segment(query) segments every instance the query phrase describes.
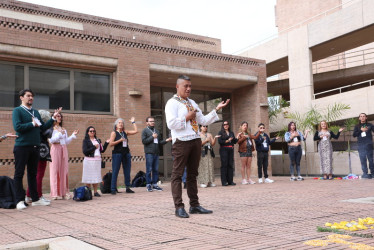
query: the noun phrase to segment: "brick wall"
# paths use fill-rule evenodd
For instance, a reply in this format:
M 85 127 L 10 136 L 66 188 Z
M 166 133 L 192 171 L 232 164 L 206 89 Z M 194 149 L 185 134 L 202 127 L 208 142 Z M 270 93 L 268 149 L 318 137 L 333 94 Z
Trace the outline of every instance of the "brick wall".
M 128 121 L 132 115 L 136 118 L 139 133 L 129 137 L 129 144 L 133 158 L 132 167 L 132 177 L 139 170 L 145 170 L 144 152 L 140 137 L 140 133 L 145 125 L 145 119 L 150 113 L 150 75 L 149 64 L 151 63 L 211 71 L 234 73 L 255 76 L 259 78 L 259 83 L 233 91 L 233 118 L 235 130 L 241 120 L 247 119 L 253 132 L 257 123 L 262 121 L 267 123 L 267 112 L 261 109 L 258 102 L 266 100 L 266 74 L 264 61 L 220 54 L 215 52 L 211 52 L 212 48 L 206 48 L 202 45 L 192 46 L 196 41 L 190 41 L 189 48 L 178 47 L 174 37 L 178 32 L 159 30 L 166 34 L 145 33 L 144 41 L 133 40 L 122 37 L 115 37 L 119 28 L 110 26 L 114 20 L 105 20 L 107 26 L 95 23 L 99 18 L 81 14 L 59 11 L 66 17 L 75 18 L 84 17 L 92 22 L 87 21 L 84 25 L 96 25 L 107 29 L 96 28 L 95 32 L 81 31 L 0 17 L 0 44 L 6 44 L 17 45 L 30 48 L 36 48 L 109 58 L 114 58 L 118 60 L 117 68 L 102 68 L 89 64 L 71 63 L 68 58 L 63 61 L 56 61 L 36 55 L 31 58 L 10 53 L 0 55 L 0 61 L 13 61 L 43 65 L 104 71 L 113 73 L 113 114 L 109 115 L 81 114 L 64 113 L 64 126 L 70 134 L 75 128 L 80 130 L 78 138 L 68 145 L 69 157 L 69 180 L 71 189 L 79 184 L 81 179 L 83 154 L 81 149 L 84 132 L 89 125 L 95 126 L 98 137 L 104 140 L 109 138 L 115 120 L 119 117 L 125 118 L 125 129 L 132 129 L 132 124 Z M 14 144 L 9 138 L 5 143 L 0 143 L 0 175 L 14 176 L 14 169 L 12 149 Z M 0 113 L 0 133 L 13 131 L 11 119 L 11 110 L 2 109 Z M 4 1 L 8 6 L 0 4 L 0 8 L 11 8 L 12 4 L 19 7 L 18 11 L 23 11 L 22 6 L 45 12 L 49 12 L 52 16 L 57 15 L 54 9 L 10 1 Z M 111 147 L 102 155 L 108 160 L 107 168 L 103 170 L 103 174 L 110 169 Z M 129 96 L 129 91 L 135 88 L 143 93 L 140 97 Z M 183 33 L 185 37 L 211 41 L 212 39 Z M 49 190 L 48 170 L 44 182 L 44 191 Z M 119 183 L 123 183 L 123 177 L 120 173 Z M 155 43 L 151 36 L 162 44 Z M 216 87 L 212 86 L 210 90 L 214 91 Z M 139 24 L 136 28 L 142 28 Z M 158 30 L 156 27 L 150 30 Z

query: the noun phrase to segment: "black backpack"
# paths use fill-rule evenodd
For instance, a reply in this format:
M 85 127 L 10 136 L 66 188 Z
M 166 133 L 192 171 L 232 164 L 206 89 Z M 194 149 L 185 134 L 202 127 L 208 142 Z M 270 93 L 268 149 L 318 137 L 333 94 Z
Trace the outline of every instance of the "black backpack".
M 100 187 L 101 193 L 105 194 L 106 193 L 111 193 L 111 188 L 112 172 L 110 171 L 103 176 L 103 181 L 100 183 Z
M 130 186 L 135 187 L 145 187 L 146 185 L 146 175 L 143 171 L 139 171 L 135 176 L 133 180 L 132 181 L 132 185 Z
M 78 201 L 83 201 L 92 200 L 92 194 L 90 188 L 89 188 L 86 186 L 80 186 L 82 187 L 75 188 L 74 191 L 74 195 L 73 200 Z

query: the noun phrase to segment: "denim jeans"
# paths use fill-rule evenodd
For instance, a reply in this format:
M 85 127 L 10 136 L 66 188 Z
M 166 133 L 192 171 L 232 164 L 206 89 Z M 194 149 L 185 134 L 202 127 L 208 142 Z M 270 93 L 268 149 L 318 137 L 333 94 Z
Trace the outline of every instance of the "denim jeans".
M 368 162 L 369 160 L 369 166 L 371 174 L 374 174 L 373 152 L 373 145 L 371 144 L 359 144 L 358 147 L 359 156 L 363 173 L 364 174 L 368 174 L 367 160 Z
M 186 183 L 187 173 L 187 169 L 185 166 L 184 172 L 182 178 L 182 182 L 185 183 Z
M 130 187 L 131 185 L 130 181 L 131 163 L 131 155 L 132 154 L 129 153 L 125 154 L 112 154 L 112 174 L 111 187 L 111 191 L 116 191 L 117 187 L 117 180 L 120 168 L 122 163 L 125 181 L 125 185 L 126 187 Z
M 146 160 L 146 179 L 147 185 L 154 184 L 152 185 L 156 185 L 158 180 L 159 173 L 158 168 L 159 170 L 159 155 L 155 154 L 145 154 Z
M 295 163 L 296 167 L 297 175 L 299 176 L 301 175 L 300 170 L 300 162 L 302 155 L 302 150 L 301 145 L 300 145 L 296 147 L 294 146 L 289 146 L 288 148 L 288 152 L 290 160 L 290 175 L 293 176 L 294 174 L 294 168 L 293 166 Z

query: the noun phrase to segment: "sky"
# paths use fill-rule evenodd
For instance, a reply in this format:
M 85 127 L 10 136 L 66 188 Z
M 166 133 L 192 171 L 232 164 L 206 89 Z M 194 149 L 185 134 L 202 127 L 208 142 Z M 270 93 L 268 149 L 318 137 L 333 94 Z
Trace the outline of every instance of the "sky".
M 277 29 L 275 26 L 275 15 L 274 15 L 276 0 L 178 0 L 78 0 L 22 0 L 26 2 L 82 13 L 150 26 L 216 38 L 221 39 L 222 52 L 226 54 L 238 54 L 239 51 L 258 42 L 268 38 L 277 34 Z

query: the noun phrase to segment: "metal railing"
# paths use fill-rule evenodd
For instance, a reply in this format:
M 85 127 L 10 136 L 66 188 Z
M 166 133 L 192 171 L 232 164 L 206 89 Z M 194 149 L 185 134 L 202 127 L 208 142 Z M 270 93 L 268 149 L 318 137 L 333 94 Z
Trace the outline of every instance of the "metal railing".
M 312 63 L 313 74 L 326 72 L 336 70 L 344 69 L 354 67 L 361 66 L 374 63 L 374 48 L 365 49 L 361 50 L 346 52 L 332 56 L 316 62 Z
M 341 94 L 343 89 L 343 93 L 344 91 L 344 90 L 349 88 L 356 87 L 360 85 L 369 84 L 369 88 L 371 86 L 373 86 L 374 79 L 370 79 L 370 80 L 363 81 L 358 83 L 353 83 L 355 84 L 348 85 L 341 87 L 325 91 L 314 94 L 314 99 L 316 99 L 316 97 L 320 95 L 324 95 L 323 97 L 331 95 L 334 95 L 330 92 L 339 92 L 339 94 Z M 361 86 L 363 87 L 359 87 L 359 88 L 363 88 L 366 86 Z M 349 91 L 348 89 L 347 91 Z M 332 94 L 329 94 L 330 93 Z

